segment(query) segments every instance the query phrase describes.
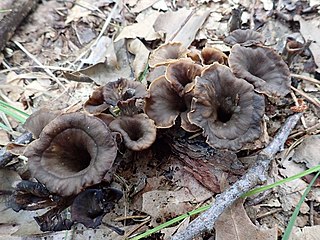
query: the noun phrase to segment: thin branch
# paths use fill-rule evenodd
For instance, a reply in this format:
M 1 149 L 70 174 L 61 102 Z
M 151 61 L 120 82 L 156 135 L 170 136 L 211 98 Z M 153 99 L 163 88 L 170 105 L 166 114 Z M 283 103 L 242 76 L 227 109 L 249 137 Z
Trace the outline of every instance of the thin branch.
M 291 86 L 291 89 L 298 93 L 311 103 L 315 105 L 316 107 L 320 108 L 320 102 L 316 99 L 309 96 L 309 95 L 304 92 L 300 90 L 295 88 L 296 87 Z
M 212 207 L 197 218 L 189 225 L 185 231 L 175 234 L 172 238 L 172 240 L 190 240 L 205 232 L 212 230 L 216 221 L 226 208 L 232 205 L 234 201 L 253 188 L 260 182 L 265 180 L 265 175 L 270 163 L 277 152 L 282 150 L 285 143 L 290 133 L 297 123 L 303 113 L 297 113 L 294 115 L 290 116 L 276 135 L 266 148 L 259 153 L 257 160 L 253 167 L 239 180 L 232 185 L 229 189 L 217 196 L 216 200 Z
M 13 41 L 21 50 L 39 66 L 43 68 L 46 73 L 55 80 L 58 85 L 60 85 L 63 89 L 67 89 L 66 88 L 60 81 L 52 72 L 52 71 L 47 68 L 33 55 L 25 48 L 19 42 L 15 41 Z M 64 81 L 68 82 L 67 80 Z
M 312 82 L 310 83 L 320 84 L 320 81 L 314 78 L 302 75 L 297 74 L 293 74 L 292 72 L 291 77 L 292 77 L 307 81 Z

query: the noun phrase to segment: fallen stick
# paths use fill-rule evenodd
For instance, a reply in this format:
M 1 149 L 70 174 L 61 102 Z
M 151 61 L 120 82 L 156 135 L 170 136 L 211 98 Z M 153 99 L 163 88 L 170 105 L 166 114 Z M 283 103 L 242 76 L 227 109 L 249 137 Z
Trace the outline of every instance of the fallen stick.
M 272 160 L 277 152 L 282 150 L 285 143 L 290 133 L 297 123 L 303 113 L 296 113 L 288 118 L 269 145 L 259 153 L 256 162 L 249 171 L 236 182 L 228 189 L 216 197 L 216 200 L 209 210 L 203 213 L 193 221 L 191 223 L 185 230 L 174 235 L 171 239 L 174 240 L 186 240 L 195 238 L 201 234 L 212 230 L 219 216 L 223 213 L 225 209 L 232 205 L 234 201 L 253 188 L 259 183 L 265 181 L 266 179 L 265 175 Z
M 0 51 L 2 51 L 6 45 L 7 41 L 11 38 L 14 33 L 16 29 L 32 9 L 36 6 L 38 1 L 36 0 L 21 0 L 17 1 L 12 1 L 12 5 L 11 5 L 6 13 L 3 17 L 0 22 Z

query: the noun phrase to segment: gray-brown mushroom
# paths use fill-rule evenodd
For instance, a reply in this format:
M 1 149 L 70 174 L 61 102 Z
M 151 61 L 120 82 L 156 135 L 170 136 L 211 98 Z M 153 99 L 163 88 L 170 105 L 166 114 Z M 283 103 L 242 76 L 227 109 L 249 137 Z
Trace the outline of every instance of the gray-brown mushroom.
M 264 42 L 265 41 L 263 36 L 259 33 L 253 30 L 249 29 L 246 30 L 238 29 L 231 32 L 230 35 L 225 38 L 224 41 L 227 45 L 231 45 L 232 46 L 236 44 L 240 44 L 242 46 L 249 46 L 263 44 Z
M 122 78 L 121 78 L 116 81 L 107 83 L 103 89 L 103 93 L 104 101 L 111 106 L 115 106 L 119 107 L 122 112 L 122 114 L 131 115 L 138 113 L 142 108 L 140 109 L 138 104 L 136 104 L 138 99 L 144 99 L 148 94 L 147 90 L 145 85 L 140 82 L 136 81 L 132 81 Z
M 289 69 L 285 62 L 281 58 L 273 49 L 265 47 L 246 48 L 237 44 L 232 47 L 231 52 L 229 58 L 229 65 L 232 71 L 237 78 L 242 78 L 254 85 L 255 89 L 260 92 L 266 94 L 270 96 L 284 96 L 290 92 L 290 86 L 291 82 Z
M 113 121 L 109 125 L 110 129 L 121 134 L 126 147 L 134 151 L 140 151 L 149 148 L 156 139 L 156 126 L 154 125 L 154 121 L 149 118 L 146 114 L 140 113 L 142 114 L 138 114 L 131 116 L 120 116 Z
M 104 101 L 103 92 L 103 87 L 98 87 L 98 88 L 94 90 L 88 100 L 85 102 L 83 107 L 86 112 L 91 114 L 96 115 L 101 113 L 107 110 L 107 109 L 111 106 Z
M 200 75 L 203 67 L 193 62 L 192 60 L 188 59 L 181 59 L 173 63 L 169 64 L 166 70 L 165 77 L 171 84 L 172 88 L 178 93 L 181 98 L 185 93 L 190 91 L 194 82 L 195 77 Z
M 178 59 L 182 58 L 186 58 L 188 50 L 183 46 L 181 42 L 170 42 L 160 46 L 151 53 L 149 59 L 149 66 L 152 68 L 163 65 L 167 65 L 172 62 L 176 61 Z
M 117 146 L 107 125 L 97 118 L 80 113 L 66 113 L 55 118 L 45 126 L 40 134 L 38 139 L 29 144 L 24 153 L 28 160 L 29 169 L 33 177 L 46 186 L 51 192 L 63 196 L 67 196 L 77 194 L 85 188 L 100 182 L 112 166 L 117 154 Z
M 228 67 L 215 63 L 203 71 L 200 77 L 196 77 L 196 83 L 193 92 L 193 97 L 191 105 L 191 110 L 188 115 L 190 122 L 202 128 L 203 134 L 206 138 L 209 145 L 213 147 L 222 149 L 239 150 L 247 143 L 256 140 L 261 135 L 261 123 L 264 112 L 264 97 L 254 92 L 253 86 L 244 80 L 236 78 L 232 73 Z

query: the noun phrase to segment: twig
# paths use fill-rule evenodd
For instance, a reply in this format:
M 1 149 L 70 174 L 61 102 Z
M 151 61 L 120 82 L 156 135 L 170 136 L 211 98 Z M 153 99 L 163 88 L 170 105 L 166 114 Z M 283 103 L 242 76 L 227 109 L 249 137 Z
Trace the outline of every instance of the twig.
M 302 75 L 296 74 L 291 74 L 291 77 L 297 78 L 303 80 L 311 82 L 316 84 L 320 84 L 320 81 L 314 78 Z
M 69 67 L 73 65 L 84 57 L 98 42 L 103 35 L 110 23 L 112 19 L 116 12 L 119 5 L 119 1 L 116 1 L 115 6 L 114 4 L 113 8 L 105 22 L 98 36 L 95 40 L 86 51 L 82 52 L 79 56 L 74 62 L 69 65 Z M 80 70 L 82 66 L 82 64 L 81 63 L 78 67 L 78 70 Z
M 260 182 L 265 180 L 265 174 L 268 168 L 269 164 L 274 157 L 277 152 L 283 149 L 283 146 L 291 131 L 295 126 L 303 113 L 296 113 L 288 118 L 285 123 L 267 147 L 259 153 L 257 160 L 253 167 L 249 169 L 249 170 L 241 179 L 236 182 L 228 189 L 217 197 L 215 202 L 211 208 L 202 214 L 197 218 L 189 225 L 185 231 L 175 234 L 172 238 L 172 240 L 185 240 L 192 239 L 201 234 L 208 231 L 212 230 L 216 221 L 226 208 L 232 205 L 232 203 L 242 195 L 254 187 Z
M 66 89 L 66 88 L 54 74 L 47 68 L 33 55 L 18 42 L 17 41 L 13 41 L 23 52 L 37 64 L 42 67 L 47 74 L 51 77 L 64 89 Z M 66 82 L 68 82 L 67 79 Z
M 37 0 L 21 0 L 19 1 L 9 1 L 12 2 L 12 3 L 9 10 L 3 11 L 1 12 L 3 13 L 7 13 L 1 18 L 0 25 L 0 51 L 1 51 L 5 48 L 6 44 L 11 38 L 14 35 L 15 31 L 20 24 L 27 16 L 31 11 L 31 10 L 37 6 L 38 2 Z M 2 0 L 1 3 L 3 2 Z
M 311 97 L 304 92 L 300 90 L 295 88 L 296 87 L 291 86 L 291 89 L 298 93 L 302 96 L 307 100 L 313 104 L 317 107 L 320 108 L 320 102 L 314 98 Z

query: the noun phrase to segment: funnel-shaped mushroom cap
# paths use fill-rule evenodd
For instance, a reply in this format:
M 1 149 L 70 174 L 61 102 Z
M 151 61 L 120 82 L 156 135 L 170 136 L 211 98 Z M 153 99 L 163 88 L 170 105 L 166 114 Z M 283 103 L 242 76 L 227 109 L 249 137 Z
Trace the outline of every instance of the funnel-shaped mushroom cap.
M 263 36 L 259 33 L 253 30 L 249 29 L 245 30 L 239 29 L 230 33 L 230 35 L 225 38 L 224 41 L 227 45 L 231 45 L 232 46 L 236 44 L 239 44 L 243 46 L 250 46 L 259 44 L 263 44 L 264 42 L 265 41 Z
M 258 138 L 261 133 L 261 122 L 264 111 L 264 97 L 254 92 L 253 86 L 244 80 L 235 78 L 229 68 L 214 62 L 210 67 L 203 71 L 201 76 L 196 78 L 196 83 L 193 91 L 194 97 L 191 104 L 191 110 L 188 114 L 190 121 L 203 129 L 203 133 L 206 138 L 209 145 L 216 148 L 239 150 L 245 143 L 250 142 Z
M 146 97 L 148 94 L 147 90 L 145 85 L 140 82 L 136 81 L 132 81 L 122 78 L 121 78 L 116 81 L 110 82 L 105 85 L 103 89 L 103 94 L 105 102 L 113 106 L 117 105 L 118 101 L 126 101 L 126 100 L 142 98 Z
M 207 48 L 203 48 L 201 52 L 202 64 L 207 65 L 209 65 L 215 62 L 226 65 L 228 58 L 226 54 L 225 54 L 220 50 L 216 48 L 212 47 L 205 47 Z
M 186 86 L 194 81 L 195 77 L 200 75 L 203 68 L 199 65 L 194 63 L 192 60 L 188 59 L 181 59 L 177 61 L 168 65 L 165 76 L 167 80 L 171 83 L 171 85 L 175 91 L 180 95 L 178 96 L 183 96 L 185 92 L 189 90 L 190 86 L 186 88 Z
M 56 111 L 51 111 L 45 108 L 43 108 L 39 110 L 30 115 L 24 124 L 23 127 L 32 133 L 34 138 L 38 138 L 41 132 L 46 125 L 60 114 L 60 112 Z
M 160 128 L 168 128 L 174 125 L 176 119 L 180 113 L 186 110 L 186 106 L 183 98 L 181 98 L 178 94 L 172 87 L 170 82 L 166 80 L 167 79 L 163 76 L 155 80 L 150 84 L 149 90 L 150 94 L 149 98 L 146 98 L 145 107 L 145 112 L 150 118 L 154 120 L 156 126 Z
M 170 43 L 167 43 L 160 46 L 151 53 L 149 59 L 149 64 L 152 68 L 163 65 L 166 65 L 180 58 L 185 58 L 187 55 L 188 50 L 184 47 L 183 46 L 181 42 L 174 42 Z
M 103 112 L 109 108 L 109 105 L 105 103 L 103 95 L 103 87 L 100 87 L 95 90 L 94 90 L 92 94 L 86 102 L 85 102 L 83 107 L 85 111 L 91 114 L 95 114 L 93 115 L 99 114 Z
M 288 67 L 284 61 L 281 58 L 273 49 L 264 47 L 250 48 L 243 47 L 239 45 L 233 45 L 229 58 L 229 64 L 232 71 L 237 77 L 242 78 L 246 80 L 254 85 L 256 90 L 262 93 L 273 96 L 284 96 L 290 92 L 290 86 L 291 82 L 290 77 L 290 72 Z
M 139 114 L 131 116 L 121 116 L 112 121 L 109 126 L 111 130 L 116 131 L 121 133 L 125 146 L 128 148 L 135 151 L 140 151 L 146 149 L 152 145 L 156 138 L 156 126 L 154 125 L 154 121 L 149 118 L 146 114 Z
M 112 166 L 117 153 L 117 146 L 108 127 L 100 119 L 80 113 L 68 113 L 57 117 L 48 124 L 42 131 L 38 139 L 28 145 L 24 154 L 28 159 L 29 169 L 32 175 L 52 192 L 63 196 L 67 196 L 79 193 L 84 188 L 100 182 L 108 171 Z

